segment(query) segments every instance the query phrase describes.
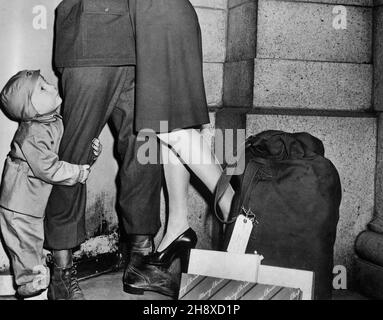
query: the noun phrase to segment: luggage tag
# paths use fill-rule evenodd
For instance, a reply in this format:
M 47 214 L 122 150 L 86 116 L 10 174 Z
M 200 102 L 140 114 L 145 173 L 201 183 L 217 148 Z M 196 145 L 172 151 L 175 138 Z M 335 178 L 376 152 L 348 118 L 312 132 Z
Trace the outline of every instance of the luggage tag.
M 253 223 L 258 223 L 255 214 L 250 211 L 252 210 L 246 210 L 243 206 L 242 209 L 243 212 L 237 217 L 236 221 L 231 237 L 227 250 L 227 252 L 245 254 L 247 246 L 253 227 Z

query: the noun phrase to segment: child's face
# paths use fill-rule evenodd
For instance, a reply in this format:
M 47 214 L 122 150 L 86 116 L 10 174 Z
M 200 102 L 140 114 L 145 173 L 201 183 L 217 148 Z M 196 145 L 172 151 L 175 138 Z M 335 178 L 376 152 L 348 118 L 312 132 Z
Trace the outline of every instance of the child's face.
M 37 81 L 36 85 L 32 94 L 31 101 L 37 112 L 41 115 L 49 114 L 55 111 L 61 104 L 62 100 L 59 95 L 58 91 L 54 86 L 50 84 L 41 76 L 40 76 Z

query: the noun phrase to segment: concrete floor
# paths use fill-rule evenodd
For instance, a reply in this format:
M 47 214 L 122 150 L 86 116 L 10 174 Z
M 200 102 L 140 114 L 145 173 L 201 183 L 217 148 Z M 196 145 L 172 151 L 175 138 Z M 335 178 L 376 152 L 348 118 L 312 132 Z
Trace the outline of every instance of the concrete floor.
M 81 281 L 80 285 L 85 295 L 87 300 L 172 300 L 168 297 L 154 292 L 147 292 L 143 295 L 137 295 L 129 294 L 124 292 L 122 286 L 122 272 L 121 272 L 107 274 Z
M 153 292 L 147 292 L 143 295 L 133 295 L 124 292 L 122 288 L 122 272 L 116 272 L 114 273 L 108 273 L 81 281 L 80 285 L 85 295 L 87 300 L 170 300 L 170 298 Z M 336 290 L 333 295 L 333 300 L 369 300 L 369 299 L 355 292 L 347 290 Z M 0 295 L 0 300 L 15 300 L 14 296 L 2 297 Z

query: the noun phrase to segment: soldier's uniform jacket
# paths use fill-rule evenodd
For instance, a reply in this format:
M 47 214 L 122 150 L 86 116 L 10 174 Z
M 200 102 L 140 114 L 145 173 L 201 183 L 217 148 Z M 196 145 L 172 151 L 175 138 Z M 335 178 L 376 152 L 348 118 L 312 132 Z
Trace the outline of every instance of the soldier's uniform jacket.
M 135 64 L 135 47 L 133 27 L 131 17 L 129 11 L 129 4 L 128 0 L 63 0 L 56 10 L 55 43 L 55 67 L 107 66 Z

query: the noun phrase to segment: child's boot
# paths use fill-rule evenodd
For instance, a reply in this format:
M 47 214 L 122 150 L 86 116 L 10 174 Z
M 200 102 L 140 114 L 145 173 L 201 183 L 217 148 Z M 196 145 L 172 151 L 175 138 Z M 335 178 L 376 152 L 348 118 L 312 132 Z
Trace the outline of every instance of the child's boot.
M 26 283 L 20 285 L 17 289 L 16 297 L 23 299 L 32 299 L 39 296 L 44 292 L 45 292 L 48 287 L 50 279 L 50 272 L 47 266 L 43 265 L 39 265 L 34 267 L 32 271 L 33 279 Z M 46 297 L 46 292 L 45 295 Z
M 52 276 L 51 278 L 51 282 L 48 289 L 48 300 L 85 300 L 84 295 L 79 285 L 77 277 L 77 272 L 76 268 L 73 264 L 72 258 L 72 254 L 71 250 L 61 250 L 57 251 L 53 251 L 52 271 L 51 272 Z
M 48 300 L 47 295 L 47 290 L 42 291 L 39 295 L 37 295 L 32 297 L 26 298 L 23 299 L 26 300 Z

